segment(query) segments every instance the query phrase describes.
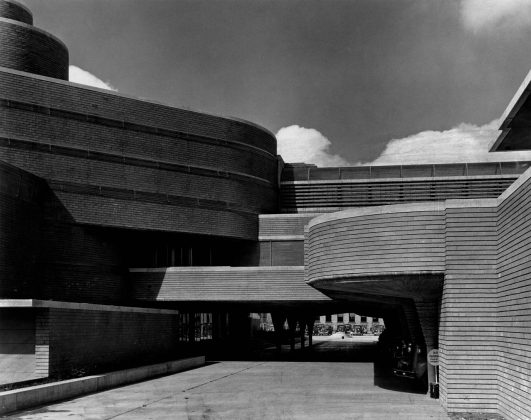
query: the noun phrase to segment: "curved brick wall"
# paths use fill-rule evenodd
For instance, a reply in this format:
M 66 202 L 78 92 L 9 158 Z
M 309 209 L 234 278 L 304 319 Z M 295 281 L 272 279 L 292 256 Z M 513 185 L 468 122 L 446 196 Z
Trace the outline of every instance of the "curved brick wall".
M 6 18 L 0 17 L 0 66 L 31 73 L 67 80 L 68 78 L 68 51 L 64 44 L 56 38 L 51 35 L 28 24 Z
M 310 221 L 306 254 L 307 280 L 311 282 L 322 279 L 383 275 L 405 275 L 410 273 L 443 272 L 445 262 L 445 245 L 444 240 L 445 230 L 444 207 L 440 210 L 437 203 L 425 203 L 421 204 L 411 204 L 354 209 L 319 217 Z
M 33 20 L 32 13 L 23 5 L 13 0 L 0 0 L 0 18 L 5 18 L 14 20 L 22 22 L 32 26 Z
M 210 235 L 256 241 L 258 233 L 257 214 L 277 212 L 277 174 L 276 141 L 272 134 L 250 123 L 176 108 L 131 98 L 123 95 L 8 70 L 0 71 L 0 107 L 3 117 L 0 127 L 0 159 L 45 179 L 74 221 L 78 223 L 133 229 L 152 230 Z
M 41 214 L 40 198 L 43 186 L 38 179 L 18 169 L 0 162 L 0 294 L 0 298 L 18 298 L 33 297 L 33 281 L 35 274 L 35 263 L 38 255 Z

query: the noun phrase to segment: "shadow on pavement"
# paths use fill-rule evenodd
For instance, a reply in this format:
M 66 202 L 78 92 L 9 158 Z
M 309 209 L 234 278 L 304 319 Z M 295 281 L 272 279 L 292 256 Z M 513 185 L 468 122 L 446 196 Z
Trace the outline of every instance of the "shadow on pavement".
M 313 342 L 313 346 L 301 349 L 299 340 L 296 343 L 294 352 L 290 350 L 290 345 L 283 342 L 280 353 L 275 344 L 265 340 L 256 340 L 243 343 L 227 343 L 223 346 L 218 346 L 207 350 L 207 361 L 264 361 L 305 362 L 372 363 L 374 372 L 374 385 L 384 389 L 411 393 L 422 394 L 427 392 L 427 385 L 421 381 L 393 376 L 390 361 L 381 357 L 376 342 L 366 342 L 327 340 Z
M 372 362 L 375 360 L 376 348 L 376 343 L 346 341 L 315 341 L 312 347 L 305 346 L 301 350 L 300 341 L 296 342 L 294 351 L 290 351 L 290 344 L 282 344 L 280 353 L 275 344 L 267 341 L 256 341 L 237 344 L 227 344 L 207 350 L 207 360 L 233 360 L 264 361 L 311 361 L 334 362 Z
M 428 384 L 421 380 L 411 379 L 394 376 L 392 373 L 392 369 L 391 364 L 383 360 L 376 360 L 374 364 L 374 385 L 381 388 L 395 391 L 419 394 L 426 394 L 428 390 Z

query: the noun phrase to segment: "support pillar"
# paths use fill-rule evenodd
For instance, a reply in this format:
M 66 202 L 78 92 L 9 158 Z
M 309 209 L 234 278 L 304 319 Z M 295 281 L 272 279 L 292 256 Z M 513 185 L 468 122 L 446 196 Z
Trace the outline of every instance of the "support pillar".
M 193 312 L 188 312 L 188 342 L 191 343 L 195 342 L 195 313 Z
M 308 347 L 311 348 L 312 348 L 313 344 L 313 329 L 315 321 L 314 317 L 310 319 L 308 319 L 306 323 L 307 324 L 308 332 L 308 338 L 309 336 L 308 343 Z
M 35 374 L 39 377 L 47 377 L 51 374 L 50 357 L 50 309 L 37 309 L 35 317 Z
M 300 332 L 299 330 L 300 335 L 301 345 L 301 350 L 303 350 L 305 346 L 305 338 L 306 322 L 303 320 L 298 320 Z
M 426 355 L 432 350 L 438 348 L 438 334 L 439 312 L 439 304 L 437 300 L 425 300 L 415 299 L 415 303 L 426 347 Z M 428 383 L 436 383 L 436 367 L 427 363 Z
M 221 333 L 220 316 L 219 312 L 212 312 L 212 338 L 213 342 L 218 342 L 221 338 Z
M 296 321 L 297 323 L 296 318 L 292 316 L 288 316 L 287 319 L 289 332 L 290 346 L 290 351 L 294 352 L 295 348 L 295 339 Z
M 275 334 L 275 338 L 277 350 L 279 353 L 281 350 L 282 338 L 283 334 L 283 330 L 284 324 L 286 320 L 286 315 L 283 313 L 276 312 L 278 313 L 271 313 L 271 316 L 274 328 Z

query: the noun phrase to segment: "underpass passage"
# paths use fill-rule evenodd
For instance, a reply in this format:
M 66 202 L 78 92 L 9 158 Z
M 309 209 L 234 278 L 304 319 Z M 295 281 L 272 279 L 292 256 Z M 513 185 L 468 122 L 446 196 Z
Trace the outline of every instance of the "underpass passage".
M 312 361 L 335 362 L 376 362 L 378 357 L 377 346 L 378 336 L 362 336 L 350 338 L 343 333 L 336 333 L 331 336 L 314 336 L 312 346 L 301 347 L 301 341 L 299 337 L 294 338 L 294 351 L 291 351 L 291 344 L 289 338 L 284 339 L 279 350 L 276 342 L 270 337 L 256 337 L 234 345 L 227 343 L 223 346 L 217 344 L 208 350 L 207 359 L 212 361 L 233 360 L 274 361 Z M 308 342 L 308 336 L 304 341 Z
M 419 364 L 413 359 L 414 351 L 408 359 L 408 354 L 398 351 L 403 344 L 403 340 L 396 341 L 396 337 L 383 334 L 386 338 L 379 343 L 379 337 L 374 335 L 354 336 L 340 332 L 336 332 L 330 336 L 314 336 L 312 347 L 301 347 L 300 338 L 295 340 L 294 350 L 291 350 L 291 344 L 288 339 L 284 340 L 280 350 L 274 340 L 263 338 L 254 338 L 235 345 L 215 346 L 209 350 L 207 357 L 211 362 L 224 361 L 265 361 L 306 362 L 310 364 L 317 362 L 330 363 L 338 363 L 371 364 L 373 372 L 373 385 L 381 388 L 399 392 L 426 394 L 428 389 L 425 361 L 421 360 Z M 411 375 L 407 377 L 395 374 L 396 368 L 400 366 L 404 370 L 411 370 Z
M 418 393 L 400 392 L 376 385 L 374 381 L 374 364 L 370 362 L 352 363 L 348 362 L 262 361 L 227 361 L 215 363 L 196 369 L 143 382 L 95 394 L 15 415 L 9 418 L 26 420 L 97 419 L 268 419 L 272 418 L 289 419 L 438 419 L 449 419 L 438 402 Z M 347 344 L 327 343 L 320 347 L 328 346 L 342 352 Z

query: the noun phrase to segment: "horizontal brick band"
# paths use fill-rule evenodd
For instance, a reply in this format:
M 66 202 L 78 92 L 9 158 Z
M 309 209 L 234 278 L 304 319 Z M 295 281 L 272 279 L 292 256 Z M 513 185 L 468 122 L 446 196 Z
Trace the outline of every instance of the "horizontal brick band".
M 15 20 L 0 17 L 0 44 L 2 48 L 0 52 L 0 66 L 6 67 L 17 70 L 60 79 L 68 80 L 68 52 L 64 44 L 53 36 L 28 24 Z
M 60 181 L 48 181 L 51 189 L 63 192 L 85 195 L 93 195 L 122 200 L 159 204 L 172 205 L 196 208 L 203 208 L 228 211 L 244 215 L 255 215 L 256 213 L 227 202 L 166 194 L 102 186 Z
M 224 171 L 208 168 L 186 165 L 182 165 L 170 162 L 142 158 L 134 156 L 119 155 L 115 154 L 89 150 L 56 144 L 51 144 L 41 143 L 37 141 L 0 136 L 0 147 L 8 147 L 26 150 L 30 150 L 61 155 L 121 164 L 187 173 L 203 176 L 232 178 L 244 181 L 257 183 L 263 185 L 272 186 L 272 183 L 264 179 L 242 173 Z
M 276 160 L 276 156 L 265 149 L 233 140 L 221 139 L 204 135 L 196 135 L 188 132 L 168 129 L 143 124 L 133 123 L 125 120 L 121 120 L 73 111 L 39 105 L 26 102 L 9 99 L 0 99 L 0 106 L 18 109 L 48 115 L 92 123 L 105 126 L 146 133 L 173 138 L 185 139 L 191 141 L 212 144 L 219 146 L 235 148 L 252 152 L 270 160 Z
M 25 23 L 29 25 L 33 25 L 33 17 L 31 11 L 24 5 L 16 1 L 12 0 L 0 0 L 0 17 L 14 20 Z

